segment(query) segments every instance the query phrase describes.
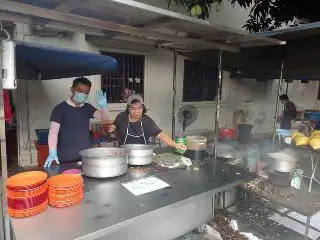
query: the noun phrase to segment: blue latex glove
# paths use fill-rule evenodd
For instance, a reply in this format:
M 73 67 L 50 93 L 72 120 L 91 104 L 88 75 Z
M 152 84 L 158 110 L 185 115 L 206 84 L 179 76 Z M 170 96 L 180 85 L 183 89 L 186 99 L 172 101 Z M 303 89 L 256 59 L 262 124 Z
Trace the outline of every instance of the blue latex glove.
M 107 108 L 107 94 L 102 92 L 101 90 L 97 90 L 96 95 L 96 104 L 98 108 L 103 110 Z
M 49 168 L 54 160 L 55 161 L 56 161 L 57 164 L 60 164 L 57 154 L 57 150 L 55 149 L 51 150 L 50 149 L 49 155 L 46 160 L 45 165 L 44 163 L 44 168 Z

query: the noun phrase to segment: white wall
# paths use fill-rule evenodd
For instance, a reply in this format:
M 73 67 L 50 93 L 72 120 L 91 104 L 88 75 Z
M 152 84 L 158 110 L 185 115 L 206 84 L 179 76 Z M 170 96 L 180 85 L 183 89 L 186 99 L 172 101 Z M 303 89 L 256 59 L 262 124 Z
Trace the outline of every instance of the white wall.
M 250 10 L 251 9 L 246 9 L 240 8 L 238 4 L 233 5 L 228 1 L 223 1 L 221 5 L 221 9 L 217 11 L 214 7 L 208 20 L 209 21 L 213 24 L 217 24 L 236 29 L 241 30 L 245 30 L 242 28 L 246 21 L 248 17 Z
M 217 24 L 236 29 L 241 30 L 247 19 L 250 9 L 246 9 L 240 8 L 238 4 L 233 5 L 228 1 L 223 1 L 220 7 L 220 9 L 217 9 L 215 5 L 213 6 L 211 15 L 210 16 L 207 20 L 213 24 Z M 148 4 L 165 9 L 167 9 L 168 5 L 168 4 L 167 0 L 137 0 L 140 2 Z M 176 6 L 173 2 L 171 6 L 170 5 L 170 10 L 185 14 L 186 14 L 185 8 L 184 10 L 183 8 Z

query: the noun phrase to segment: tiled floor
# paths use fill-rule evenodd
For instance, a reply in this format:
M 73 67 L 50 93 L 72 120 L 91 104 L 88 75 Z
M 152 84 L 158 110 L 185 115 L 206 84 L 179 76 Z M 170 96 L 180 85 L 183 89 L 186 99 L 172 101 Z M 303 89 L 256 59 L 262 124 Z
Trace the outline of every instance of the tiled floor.
M 282 217 L 278 214 L 274 214 L 269 218 L 276 222 L 302 235 L 303 235 L 305 231 L 305 226 L 297 222 L 286 217 Z M 315 214 L 311 219 L 311 226 L 312 226 L 320 230 L 320 213 Z M 306 217 L 294 212 L 291 213 L 287 215 L 294 218 L 302 222 L 306 222 Z M 320 237 L 320 232 L 310 229 L 309 234 L 309 238 L 313 240 L 319 239 Z

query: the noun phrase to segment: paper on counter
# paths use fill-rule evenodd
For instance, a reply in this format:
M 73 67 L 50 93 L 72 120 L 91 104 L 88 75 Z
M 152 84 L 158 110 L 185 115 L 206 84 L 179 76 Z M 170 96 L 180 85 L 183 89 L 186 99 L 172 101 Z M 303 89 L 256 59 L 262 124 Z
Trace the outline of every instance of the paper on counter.
M 152 177 L 143 178 L 129 182 L 125 183 L 122 183 L 123 187 L 124 187 L 129 191 L 136 196 L 142 195 L 143 194 L 161 189 L 167 187 L 171 186 L 170 185 L 163 181 L 155 177 L 151 176 Z

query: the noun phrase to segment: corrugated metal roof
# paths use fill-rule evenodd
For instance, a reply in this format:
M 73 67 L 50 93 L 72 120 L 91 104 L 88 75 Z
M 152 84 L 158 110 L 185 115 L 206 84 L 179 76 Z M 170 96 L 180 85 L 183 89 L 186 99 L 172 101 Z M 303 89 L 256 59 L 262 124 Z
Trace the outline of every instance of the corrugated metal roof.
M 34 23 L 45 25 L 51 22 L 57 22 L 75 25 L 92 29 L 100 30 L 101 32 L 110 31 L 131 36 L 148 39 L 172 48 L 182 48 L 189 49 L 190 51 L 202 49 L 219 49 L 230 52 L 236 52 L 242 47 L 266 46 L 275 45 L 281 45 L 285 43 L 279 40 L 251 34 L 246 32 L 232 29 L 222 26 L 209 24 L 209 22 L 184 15 L 131 0 L 64 0 L 45 1 L 31 0 L 13 0 L 0 3 L 0 13 L 15 14 L 32 19 Z

